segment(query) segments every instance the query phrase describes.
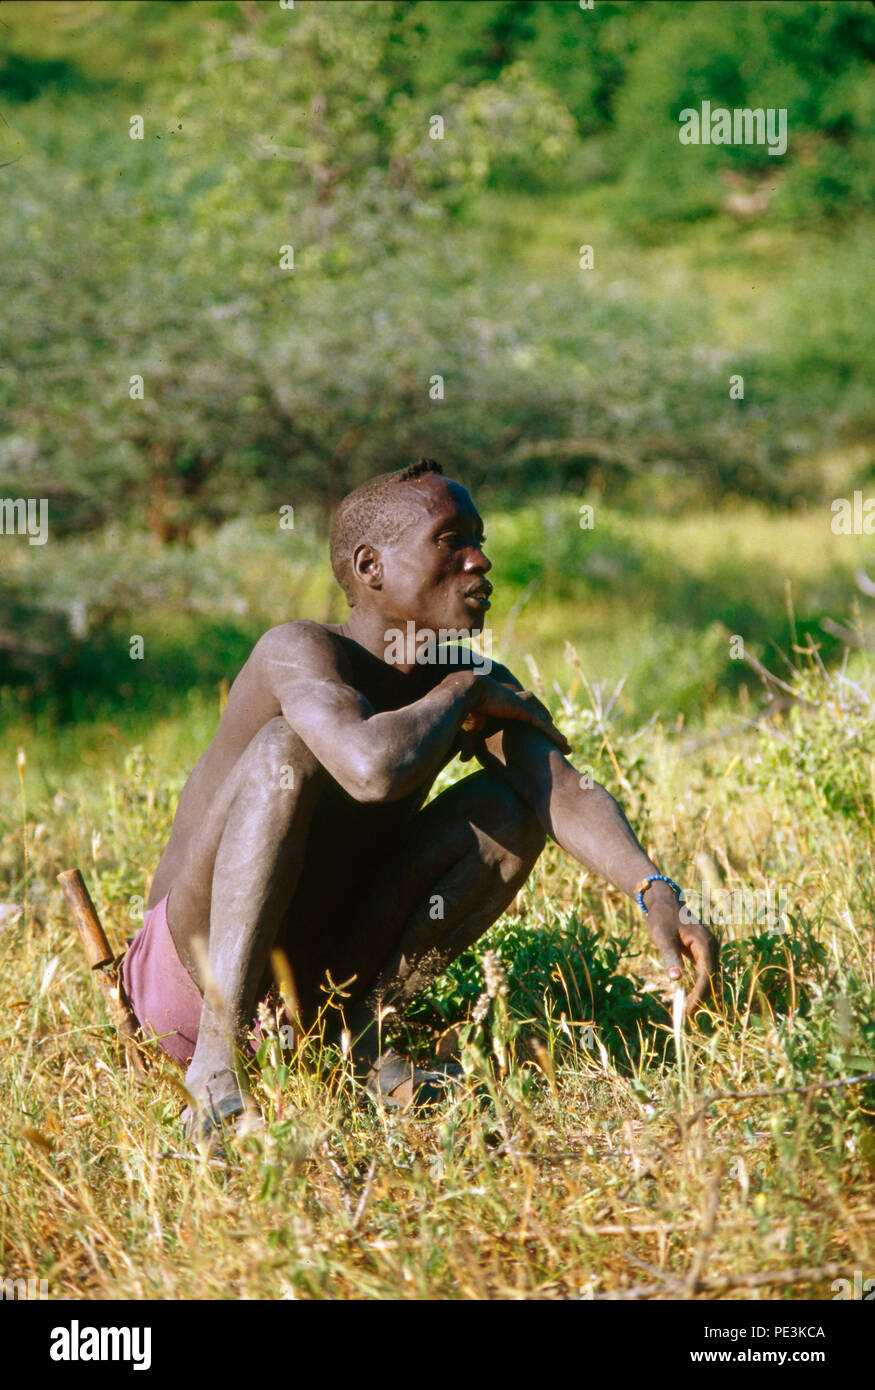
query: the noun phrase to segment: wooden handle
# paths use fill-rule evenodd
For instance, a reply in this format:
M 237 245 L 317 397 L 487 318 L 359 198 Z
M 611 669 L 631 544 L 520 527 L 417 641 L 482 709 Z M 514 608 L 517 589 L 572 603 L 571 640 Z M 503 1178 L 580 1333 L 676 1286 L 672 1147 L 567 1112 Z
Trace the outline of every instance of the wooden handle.
M 94 970 L 111 963 L 114 957 L 79 869 L 73 869 L 59 873 L 58 878 L 75 921 L 89 963 Z
M 77 926 L 85 953 L 94 973 L 95 982 L 103 996 L 109 1016 L 116 1028 L 124 1049 L 128 1064 L 137 1080 L 141 1080 L 146 1076 L 147 1061 L 139 1046 L 139 1025 L 124 989 L 121 970 L 113 967 L 115 959 L 79 869 L 60 872 L 58 879 Z

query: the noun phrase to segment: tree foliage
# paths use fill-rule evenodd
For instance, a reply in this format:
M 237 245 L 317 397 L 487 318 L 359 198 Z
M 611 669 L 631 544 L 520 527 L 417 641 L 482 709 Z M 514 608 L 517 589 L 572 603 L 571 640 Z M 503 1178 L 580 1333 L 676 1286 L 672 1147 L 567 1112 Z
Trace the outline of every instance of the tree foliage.
M 580 168 L 600 169 L 613 217 L 640 233 L 720 207 L 727 169 L 754 180 L 774 172 L 762 148 L 683 149 L 677 143 L 677 110 L 701 99 L 789 105 L 792 143 L 765 216 L 804 219 L 857 210 L 870 197 L 872 88 L 864 84 L 875 43 L 875 15 L 861 3 L 598 5 L 363 0 L 359 3 L 208 4 L 66 5 L 57 39 L 38 22 L 58 6 L 11 6 L 0 80 L 13 119 L 2 127 L 5 350 L 0 386 L 0 495 L 48 496 L 55 530 L 98 525 L 122 513 L 140 518 L 159 539 L 185 538 L 193 524 L 306 497 L 329 507 L 352 482 L 427 449 L 482 483 L 557 485 L 601 471 L 621 479 L 648 466 L 695 468 L 711 486 L 781 495 L 788 434 L 802 428 L 777 373 L 759 370 L 759 399 L 733 411 L 713 383 L 721 351 L 699 347 L 696 324 L 589 288 L 578 272 L 574 245 L 553 277 L 530 283 L 521 266 L 484 252 L 469 219 L 483 189 L 527 189 L 547 212 L 552 190 L 571 187 Z M 840 350 L 842 383 L 855 372 Z M 143 139 L 131 139 L 135 117 L 143 118 Z

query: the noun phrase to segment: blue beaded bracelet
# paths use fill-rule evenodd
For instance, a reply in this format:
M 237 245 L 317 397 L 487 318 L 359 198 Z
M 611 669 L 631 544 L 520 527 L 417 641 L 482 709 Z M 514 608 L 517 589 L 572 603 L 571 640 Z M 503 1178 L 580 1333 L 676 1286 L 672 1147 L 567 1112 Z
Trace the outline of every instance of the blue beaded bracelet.
M 639 883 L 636 889 L 636 899 L 639 906 L 647 916 L 649 910 L 644 906 L 643 895 L 649 885 L 656 881 L 662 881 L 668 884 L 675 893 L 679 905 L 684 904 L 683 891 L 676 883 L 666 876 L 661 874 L 654 874 Z

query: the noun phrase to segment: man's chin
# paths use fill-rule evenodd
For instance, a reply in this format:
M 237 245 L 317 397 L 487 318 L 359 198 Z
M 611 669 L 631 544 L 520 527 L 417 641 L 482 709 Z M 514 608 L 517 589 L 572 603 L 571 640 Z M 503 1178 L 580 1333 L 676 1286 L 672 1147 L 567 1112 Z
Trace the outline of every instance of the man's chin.
M 407 622 L 413 623 L 415 632 L 433 634 L 435 640 L 446 640 L 441 635 L 451 633 L 453 637 L 466 638 L 475 638 L 488 627 L 487 619 L 488 609 L 471 601 L 463 601 L 455 612 L 446 612 L 429 619 L 408 619 Z M 407 630 L 405 622 L 397 624 L 403 630 Z
M 485 614 L 480 614 L 473 616 L 470 610 L 466 610 L 463 614 L 457 615 L 454 620 L 445 622 L 446 630 L 455 632 L 459 637 L 470 638 L 477 638 L 484 629 L 486 622 Z

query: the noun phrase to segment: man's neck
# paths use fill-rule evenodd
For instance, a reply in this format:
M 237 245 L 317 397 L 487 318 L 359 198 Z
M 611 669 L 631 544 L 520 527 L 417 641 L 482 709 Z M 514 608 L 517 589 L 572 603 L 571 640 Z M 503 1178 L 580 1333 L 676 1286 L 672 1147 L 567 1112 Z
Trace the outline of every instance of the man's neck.
M 420 669 L 414 661 L 409 663 L 386 660 L 388 641 L 387 633 L 396 628 L 406 634 L 407 630 L 406 623 L 400 620 L 395 623 L 387 622 L 383 615 L 372 609 L 364 609 L 357 604 L 352 609 L 348 618 L 339 628 L 340 633 L 359 644 L 379 660 L 400 674 L 409 674 Z

